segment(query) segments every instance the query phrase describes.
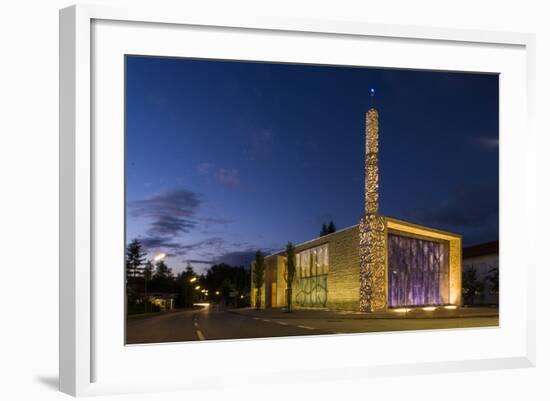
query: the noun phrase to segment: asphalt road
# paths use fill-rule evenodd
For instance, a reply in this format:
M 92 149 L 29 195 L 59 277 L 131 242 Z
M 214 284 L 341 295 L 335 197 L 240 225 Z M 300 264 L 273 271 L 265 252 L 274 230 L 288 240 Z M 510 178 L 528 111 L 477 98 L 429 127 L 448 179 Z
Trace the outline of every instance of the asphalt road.
M 369 319 L 337 318 L 333 316 L 325 318 L 315 318 L 299 317 L 295 314 L 288 317 L 253 316 L 220 309 L 214 305 L 197 309 L 167 312 L 157 315 L 128 318 L 127 323 L 127 344 L 136 344 L 170 342 L 253 338 L 329 334 L 359 333 L 370 332 L 478 327 L 498 326 L 498 317 L 465 317 L 430 319 Z
M 206 306 L 200 309 L 169 312 L 154 316 L 140 317 L 131 318 L 127 320 L 127 344 L 135 344 L 169 342 L 186 341 L 232 339 L 291 336 L 325 334 L 333 334 L 326 331 L 299 324 L 293 325 L 283 322 L 246 316 L 219 309 L 215 306 Z

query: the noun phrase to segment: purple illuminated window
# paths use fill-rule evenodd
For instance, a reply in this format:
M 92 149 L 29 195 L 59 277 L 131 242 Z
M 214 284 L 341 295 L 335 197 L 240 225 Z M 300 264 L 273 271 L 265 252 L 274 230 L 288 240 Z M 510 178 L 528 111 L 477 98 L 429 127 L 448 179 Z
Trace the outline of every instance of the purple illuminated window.
M 390 307 L 409 306 L 440 305 L 449 303 L 449 279 L 448 244 L 444 242 L 439 242 L 389 233 L 388 238 L 388 304 Z

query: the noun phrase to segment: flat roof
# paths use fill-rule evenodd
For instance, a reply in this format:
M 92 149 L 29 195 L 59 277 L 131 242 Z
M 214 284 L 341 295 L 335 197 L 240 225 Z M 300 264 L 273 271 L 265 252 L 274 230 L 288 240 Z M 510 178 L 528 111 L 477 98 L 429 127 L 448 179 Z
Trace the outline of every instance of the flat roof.
M 463 258 L 470 258 L 480 256 L 484 256 L 494 254 L 499 254 L 499 241 L 497 240 L 467 247 L 464 247 L 462 252 Z
M 454 237 L 461 238 L 463 235 L 458 234 L 448 231 L 437 229 L 398 219 L 388 216 L 383 216 L 389 221 L 395 223 L 413 227 L 427 231 L 431 231 L 436 233 Z M 317 241 L 322 238 L 331 236 L 335 234 L 350 230 L 358 227 L 359 223 L 355 225 L 351 226 L 338 230 L 333 233 L 327 234 L 323 236 L 316 237 L 301 243 L 294 244 L 295 247 L 300 247 L 312 242 Z M 266 257 L 270 257 L 280 255 L 286 251 L 283 249 L 278 251 L 266 256 Z

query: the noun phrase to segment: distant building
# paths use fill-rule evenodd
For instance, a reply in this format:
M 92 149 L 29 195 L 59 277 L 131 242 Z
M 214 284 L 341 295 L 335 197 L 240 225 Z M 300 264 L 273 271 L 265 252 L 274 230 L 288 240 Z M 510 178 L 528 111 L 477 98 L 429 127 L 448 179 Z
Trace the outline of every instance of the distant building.
M 489 279 L 495 272 L 498 274 L 499 270 L 499 241 L 494 241 L 463 248 L 463 260 L 462 258 L 463 273 L 472 268 L 476 271 L 478 280 L 483 283 L 484 289 L 482 293 L 474 297 L 473 304 L 490 304 L 494 305 L 499 303 L 499 298 L 498 293 L 492 292 L 490 288 L 491 286 Z
M 297 271 L 292 292 L 293 306 L 297 308 L 322 308 L 376 312 L 413 307 L 442 306 L 456 307 L 462 304 L 461 286 L 462 264 L 460 235 L 426 227 L 380 215 L 378 211 L 378 188 L 379 184 L 378 163 L 378 112 L 371 108 L 366 114 L 365 195 L 365 213 L 359 224 L 303 243 L 296 246 Z M 266 257 L 265 281 L 261 293 L 261 308 L 286 307 L 286 293 L 287 285 L 284 279 L 286 258 L 282 251 Z M 257 293 L 252 281 L 251 301 L 255 302 Z
M 164 293 L 158 292 L 160 293 L 148 293 L 146 296 L 150 303 L 158 307 L 161 311 L 172 310 L 174 309 L 175 303 L 176 294 L 170 293 Z M 144 296 L 145 298 L 145 293 Z

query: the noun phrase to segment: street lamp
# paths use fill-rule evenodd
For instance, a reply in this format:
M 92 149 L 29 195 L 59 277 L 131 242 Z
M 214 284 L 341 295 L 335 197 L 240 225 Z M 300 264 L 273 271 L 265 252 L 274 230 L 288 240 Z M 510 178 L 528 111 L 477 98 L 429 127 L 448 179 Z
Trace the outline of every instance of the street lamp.
M 191 283 L 195 282 L 197 279 L 197 277 L 193 277 L 188 281 Z
M 165 253 L 161 253 L 157 255 L 152 259 L 156 262 L 158 262 L 162 260 L 166 257 L 166 254 Z

